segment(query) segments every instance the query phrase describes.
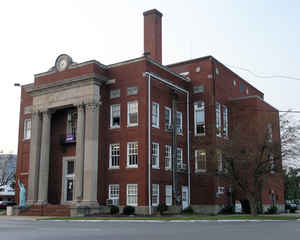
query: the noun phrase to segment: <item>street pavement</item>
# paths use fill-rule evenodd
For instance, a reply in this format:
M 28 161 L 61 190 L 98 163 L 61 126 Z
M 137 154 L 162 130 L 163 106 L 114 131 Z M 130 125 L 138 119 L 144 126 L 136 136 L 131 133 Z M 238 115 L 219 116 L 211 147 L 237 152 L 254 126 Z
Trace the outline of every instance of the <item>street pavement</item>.
M 120 239 L 124 240 L 135 239 L 155 240 L 160 239 L 169 240 L 167 239 L 178 240 L 196 239 L 199 240 L 204 239 L 215 240 L 213 239 L 232 240 L 238 239 L 247 240 L 281 240 L 300 239 L 300 221 L 250 222 L 201 222 L 193 223 L 189 222 L 183 223 L 175 223 L 165 222 L 161 223 L 129 222 L 66 222 L 44 221 L 37 221 L 33 218 L 20 218 L 16 217 L 6 218 L 2 217 L 0 220 L 0 239 L 17 240 L 42 240 L 61 240 L 59 239 L 68 240 L 85 239 L 89 240 L 110 239 Z

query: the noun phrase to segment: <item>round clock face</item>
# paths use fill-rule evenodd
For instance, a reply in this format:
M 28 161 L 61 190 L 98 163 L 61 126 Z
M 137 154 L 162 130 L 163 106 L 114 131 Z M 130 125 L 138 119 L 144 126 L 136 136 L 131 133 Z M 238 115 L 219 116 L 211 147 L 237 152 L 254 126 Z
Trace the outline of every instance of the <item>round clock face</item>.
M 56 62 L 56 66 L 57 70 L 61 72 L 62 71 L 66 70 L 69 65 L 72 61 L 70 57 L 68 55 L 62 54 L 64 55 L 60 55 L 57 59 Z

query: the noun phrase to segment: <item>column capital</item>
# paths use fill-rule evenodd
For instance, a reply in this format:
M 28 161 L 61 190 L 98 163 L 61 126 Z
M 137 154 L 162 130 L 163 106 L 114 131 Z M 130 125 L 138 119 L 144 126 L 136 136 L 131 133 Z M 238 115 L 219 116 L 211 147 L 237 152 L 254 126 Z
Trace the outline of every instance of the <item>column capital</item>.
M 93 112 L 97 110 L 98 108 L 99 110 L 100 102 L 88 102 L 90 103 L 86 103 L 85 106 L 86 111 L 91 111 Z

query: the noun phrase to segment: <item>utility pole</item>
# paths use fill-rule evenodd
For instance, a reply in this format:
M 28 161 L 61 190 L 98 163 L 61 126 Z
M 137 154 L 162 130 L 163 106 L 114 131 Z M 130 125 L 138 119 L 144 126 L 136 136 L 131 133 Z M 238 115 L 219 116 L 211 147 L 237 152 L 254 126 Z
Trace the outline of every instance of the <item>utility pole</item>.
M 174 89 L 171 94 L 172 96 L 172 186 L 172 197 L 173 205 L 176 206 L 178 202 L 178 187 L 177 168 L 177 133 L 176 114 L 177 110 L 176 112 L 177 99 L 178 97 L 175 91 Z

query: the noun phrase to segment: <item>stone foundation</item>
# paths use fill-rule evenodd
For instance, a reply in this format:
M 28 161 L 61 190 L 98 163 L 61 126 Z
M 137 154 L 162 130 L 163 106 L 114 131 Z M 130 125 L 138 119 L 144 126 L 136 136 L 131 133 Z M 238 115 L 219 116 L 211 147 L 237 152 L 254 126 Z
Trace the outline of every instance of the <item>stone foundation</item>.
M 224 205 L 208 205 L 202 204 L 204 205 L 191 205 L 192 209 L 193 209 L 195 214 L 212 215 L 217 215 L 220 211 L 223 207 L 224 209 Z

